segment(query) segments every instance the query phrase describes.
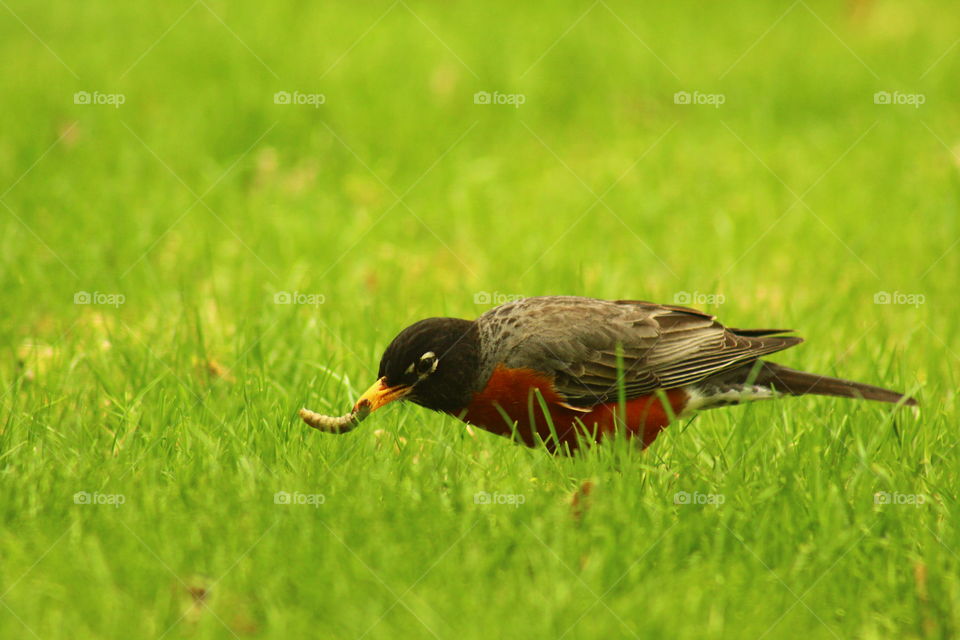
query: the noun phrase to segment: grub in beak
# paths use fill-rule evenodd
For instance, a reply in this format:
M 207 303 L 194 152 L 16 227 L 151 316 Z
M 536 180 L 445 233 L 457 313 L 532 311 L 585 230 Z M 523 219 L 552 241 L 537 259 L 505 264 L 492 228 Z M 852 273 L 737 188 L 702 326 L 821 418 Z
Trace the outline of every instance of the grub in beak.
M 368 406 L 364 405 L 342 416 L 329 416 L 317 413 L 305 408 L 300 409 L 299 415 L 306 424 L 316 429 L 329 433 L 344 433 L 352 430 L 358 426 L 371 412 Z
M 341 416 L 329 416 L 317 413 L 304 408 L 299 411 L 299 415 L 304 422 L 314 428 L 329 433 L 344 433 L 352 430 L 371 413 L 382 406 L 406 396 L 412 388 L 408 386 L 402 386 L 388 387 L 385 378 L 379 378 L 360 398 L 349 413 Z

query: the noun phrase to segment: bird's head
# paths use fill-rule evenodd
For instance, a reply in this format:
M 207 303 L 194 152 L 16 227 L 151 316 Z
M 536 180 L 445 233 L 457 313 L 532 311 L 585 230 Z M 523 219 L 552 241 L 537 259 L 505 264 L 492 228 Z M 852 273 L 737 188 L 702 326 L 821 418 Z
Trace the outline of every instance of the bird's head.
M 427 318 L 407 327 L 388 346 L 381 359 L 377 381 L 363 394 L 354 407 L 354 411 L 372 411 L 395 400 L 407 400 L 433 410 L 455 413 L 466 407 L 476 389 L 480 366 L 479 334 L 475 322 L 452 318 Z

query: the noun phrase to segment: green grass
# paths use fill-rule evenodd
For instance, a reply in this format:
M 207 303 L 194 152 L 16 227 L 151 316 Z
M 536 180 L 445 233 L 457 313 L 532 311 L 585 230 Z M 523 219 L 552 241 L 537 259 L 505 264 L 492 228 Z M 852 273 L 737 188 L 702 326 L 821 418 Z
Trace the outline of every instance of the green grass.
M 0 638 L 43 638 L 447 638 L 948 638 L 960 634 L 960 546 L 957 448 L 960 89 L 960 19 L 949 2 L 606 3 L 361 3 L 357 6 L 179 0 L 163 4 L 0 2 L 0 346 Z M 416 407 L 390 407 L 342 438 L 311 432 L 295 418 L 299 406 L 341 413 L 374 378 L 381 351 L 406 324 L 429 315 L 477 316 L 484 296 L 570 294 L 673 302 L 685 293 L 732 326 L 794 326 L 809 342 L 776 358 L 785 364 L 905 390 L 922 397 L 921 413 L 818 397 L 712 411 L 669 430 L 644 454 L 619 441 L 568 459 L 525 448 Z M 477 91 L 524 94 L 522 107 L 473 104 Z M 874 104 L 875 91 L 924 95 L 922 107 Z M 277 91 L 325 95 L 323 106 L 274 104 Z M 677 91 L 724 95 L 723 106 L 674 104 Z M 124 95 L 123 106 L 74 104 L 78 91 Z M 123 304 L 73 304 L 77 292 L 123 295 Z M 324 496 L 322 505 L 275 504 L 281 491 Z M 874 304 L 878 291 L 922 296 L 921 304 Z M 277 292 L 297 292 L 323 304 L 274 304 Z M 124 504 L 75 504 L 76 492 L 96 493 Z M 518 504 L 477 504 L 479 492 L 509 496 Z M 676 504 L 678 492 L 708 496 L 709 504 Z M 570 500 L 586 481 L 594 488 L 576 511 Z M 923 504 L 877 504 L 878 491 Z

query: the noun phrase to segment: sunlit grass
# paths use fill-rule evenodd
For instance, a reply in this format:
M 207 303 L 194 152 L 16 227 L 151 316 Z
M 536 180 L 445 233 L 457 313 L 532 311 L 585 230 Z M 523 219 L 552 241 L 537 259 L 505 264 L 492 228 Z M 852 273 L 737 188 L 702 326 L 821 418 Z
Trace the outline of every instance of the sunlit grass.
M 0 9 L 0 126 L 0 330 L 5 356 L 0 362 L 0 637 L 356 637 L 944 638 L 956 635 L 960 605 L 960 534 L 957 530 L 958 239 L 958 21 L 944 2 L 649 4 L 476 5 L 405 2 L 369 6 L 187 2 L 155 6 L 14 2 Z M 685 302 L 715 312 L 730 326 L 793 326 L 808 342 L 777 357 L 784 364 L 904 390 L 921 397 L 921 412 L 826 398 L 794 399 L 716 411 L 671 426 L 645 454 L 621 439 L 569 459 L 531 450 L 416 407 L 388 407 L 342 438 L 312 432 L 295 418 L 300 406 L 342 414 L 375 376 L 382 348 L 408 323 L 434 314 L 472 318 L 509 296 L 566 294 Z M 878 90 L 925 96 L 922 106 L 874 104 Z M 479 91 L 525 96 L 522 106 L 474 104 Z M 721 106 L 675 104 L 678 91 L 724 97 Z M 125 97 L 121 106 L 74 103 L 82 91 Z M 321 105 L 274 103 L 280 91 L 324 96 Z

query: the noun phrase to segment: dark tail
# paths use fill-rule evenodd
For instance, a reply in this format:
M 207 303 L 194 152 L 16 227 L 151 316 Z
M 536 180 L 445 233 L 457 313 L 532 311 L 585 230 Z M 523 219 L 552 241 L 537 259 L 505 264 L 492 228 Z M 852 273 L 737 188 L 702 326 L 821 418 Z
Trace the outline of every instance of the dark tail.
M 813 374 L 792 369 L 771 362 L 761 361 L 759 371 L 752 367 L 751 375 L 755 385 L 768 386 L 780 392 L 798 396 L 807 394 L 853 398 L 893 403 L 900 403 L 910 406 L 919 404 L 916 399 L 894 391 L 875 386 L 857 382 Z

